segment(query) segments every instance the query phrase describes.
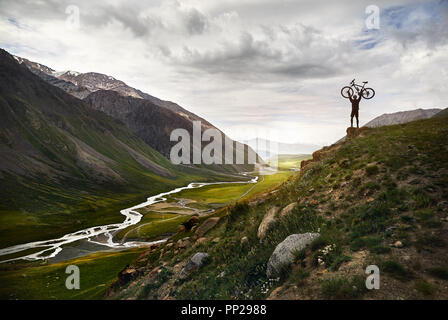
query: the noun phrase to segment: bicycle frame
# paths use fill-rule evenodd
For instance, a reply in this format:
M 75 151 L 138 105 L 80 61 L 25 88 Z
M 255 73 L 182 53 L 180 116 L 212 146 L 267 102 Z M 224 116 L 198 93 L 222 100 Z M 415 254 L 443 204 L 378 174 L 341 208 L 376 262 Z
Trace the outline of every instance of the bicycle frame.
M 350 86 L 346 86 L 341 89 L 341 94 L 344 98 L 348 98 L 354 94 L 355 92 L 359 95 L 361 95 L 365 99 L 370 99 L 374 97 L 375 93 L 374 89 L 366 87 L 367 81 L 364 81 L 362 86 L 355 83 L 355 79 L 354 79 L 350 82 Z
M 362 86 L 355 83 L 355 79 L 353 79 L 350 84 L 351 86 L 355 88 L 359 95 L 365 88 L 365 85 L 369 82 L 363 82 L 363 85 Z M 362 89 L 359 89 L 360 88 Z

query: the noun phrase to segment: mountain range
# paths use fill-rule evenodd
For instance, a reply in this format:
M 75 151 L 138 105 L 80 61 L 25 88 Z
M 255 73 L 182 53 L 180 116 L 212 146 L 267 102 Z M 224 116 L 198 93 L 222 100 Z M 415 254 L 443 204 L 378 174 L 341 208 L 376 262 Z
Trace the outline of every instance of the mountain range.
M 364 126 L 373 128 L 390 125 L 400 124 L 407 123 L 413 121 L 425 119 L 430 118 L 438 113 L 443 109 L 436 109 L 438 108 L 430 109 L 420 109 L 405 111 L 393 113 L 387 113 L 377 117 L 365 124 Z
M 154 105 L 168 109 L 192 121 L 201 121 L 203 126 L 207 127 L 214 127 L 208 121 L 187 110 L 175 103 L 169 101 L 165 101 L 138 90 L 129 86 L 122 81 L 118 80 L 111 76 L 94 72 L 82 73 L 74 71 L 56 71 L 49 67 L 18 56 L 13 56 L 19 63 L 27 66 L 29 70 L 50 83 L 58 87 L 80 99 L 84 99 L 91 93 L 100 90 L 106 90 L 118 92 L 121 96 L 127 96 L 151 101 Z
M 175 129 L 179 128 L 186 129 L 192 137 L 193 121 L 201 121 L 201 129 L 203 133 L 206 129 L 213 128 L 221 132 L 222 140 L 229 139 L 225 134 L 206 120 L 198 116 L 175 103 L 157 98 L 127 85 L 122 81 L 118 80 L 111 76 L 94 72 L 82 73 L 74 71 L 66 71 L 58 72 L 49 67 L 17 56 L 13 56 L 19 63 L 24 65 L 32 72 L 47 82 L 82 100 L 94 109 L 99 110 L 124 123 L 132 132 L 168 159 L 172 146 L 178 142 L 170 142 L 170 133 Z M 248 171 L 254 167 L 250 165 L 209 165 L 208 168 L 214 170 L 235 173 L 239 171 Z M 255 153 L 250 147 L 246 145 L 244 147 L 246 159 L 248 153 Z M 239 142 L 232 140 L 235 151 L 238 147 Z M 193 146 L 191 142 L 191 153 L 193 153 Z M 224 155 L 224 145 L 222 154 Z
M 1 202 L 0 207 L 0 247 L 55 236 L 94 225 L 123 220 L 118 211 L 128 203 L 135 203 L 136 199 L 195 181 L 226 181 L 242 179 L 232 174 L 249 170 L 254 165 L 205 166 L 174 165 L 166 158 L 170 129 L 180 127 L 191 131 L 192 121 L 200 118 L 167 101 L 162 108 L 148 99 L 136 98 L 119 92 L 125 87 L 106 87 L 117 91 L 92 89 L 96 87 L 106 86 L 105 82 L 93 81 L 82 86 L 63 79 L 68 77 L 55 73 L 45 66 L 21 60 L 0 49 L 0 153 Z M 88 93 L 82 101 L 75 93 L 82 94 Z M 102 75 L 97 79 L 105 79 Z

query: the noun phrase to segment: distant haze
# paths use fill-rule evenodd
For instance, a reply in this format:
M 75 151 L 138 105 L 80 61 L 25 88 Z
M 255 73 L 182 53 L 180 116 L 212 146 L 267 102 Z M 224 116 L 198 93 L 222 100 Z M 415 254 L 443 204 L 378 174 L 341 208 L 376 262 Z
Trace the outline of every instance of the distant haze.
M 322 145 L 318 145 L 302 143 L 285 143 L 277 142 L 259 138 L 245 141 L 241 141 L 251 146 L 263 159 L 268 159 L 276 155 L 283 154 L 293 155 L 306 154 L 311 154 L 322 147 Z

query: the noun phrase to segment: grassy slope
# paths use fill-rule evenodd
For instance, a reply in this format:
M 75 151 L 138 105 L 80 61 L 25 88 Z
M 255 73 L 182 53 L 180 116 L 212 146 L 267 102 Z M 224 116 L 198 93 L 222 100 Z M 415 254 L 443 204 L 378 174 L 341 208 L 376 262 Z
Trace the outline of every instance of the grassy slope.
M 280 171 L 272 175 L 260 176 L 258 184 L 230 184 L 206 186 L 198 189 L 194 189 L 186 190 L 176 194 L 176 198 L 185 198 L 194 200 L 204 204 L 230 204 L 230 203 L 240 199 L 243 194 L 245 199 L 261 191 L 275 187 L 289 177 L 293 175 L 293 173 L 288 171 Z M 247 195 L 244 195 L 247 191 Z
M 225 298 L 248 299 L 272 297 L 289 299 L 330 298 L 344 299 L 357 298 L 388 299 L 436 298 L 447 299 L 448 255 L 447 206 L 448 188 L 448 122 L 446 118 L 435 118 L 401 125 L 372 129 L 356 139 L 332 147 L 323 160 L 310 165 L 305 172 L 282 184 L 276 193 L 267 197 L 264 202 L 250 206 L 244 202 L 232 207 L 229 215 L 218 213 L 225 218 L 207 235 L 208 239 L 219 237 L 224 240 L 217 243 L 209 242 L 198 244 L 175 255 L 170 250 L 159 260 L 157 250 L 147 266 L 148 271 L 165 261 L 172 276 L 162 279 L 172 288 L 166 292 L 163 284 L 138 294 L 131 291 L 122 291 L 120 298 L 136 295 L 140 298 L 151 297 L 160 298 L 166 294 L 178 299 L 214 299 Z M 266 279 L 266 264 L 275 246 L 292 233 L 321 232 L 321 238 L 313 243 L 306 251 L 297 254 L 297 263 L 283 271 L 278 282 Z M 275 205 L 283 207 L 298 199 L 299 203 L 289 215 L 275 222 L 262 243 L 256 238 L 258 226 L 267 210 Z M 185 281 L 176 280 L 174 265 L 184 262 L 193 254 L 201 251 L 210 253 L 211 262 Z M 381 273 L 381 290 L 368 291 L 364 289 L 365 267 L 370 264 L 379 265 Z M 323 254 L 321 250 L 328 245 L 332 245 L 331 253 Z M 402 241 L 403 248 L 390 247 L 397 241 Z M 240 243 L 243 236 L 249 237 L 246 244 Z M 323 265 L 318 264 L 319 255 L 323 261 Z
M 0 289 L 0 299 L 99 299 L 103 298 L 107 289 L 116 278 L 118 273 L 123 267 L 136 259 L 136 257 L 145 249 L 132 249 L 127 251 L 98 253 L 64 262 L 48 265 L 38 266 L 0 265 L 0 281 L 2 285 Z M 80 290 L 68 290 L 65 286 L 65 280 L 69 275 L 64 273 L 68 265 L 75 265 L 79 267 L 80 271 Z

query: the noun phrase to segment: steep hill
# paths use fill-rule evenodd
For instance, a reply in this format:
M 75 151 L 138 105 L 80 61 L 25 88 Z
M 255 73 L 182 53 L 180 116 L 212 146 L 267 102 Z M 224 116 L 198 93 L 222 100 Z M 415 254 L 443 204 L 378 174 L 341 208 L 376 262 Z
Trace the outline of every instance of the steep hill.
M 81 99 L 85 98 L 91 93 L 100 90 L 117 91 L 120 95 L 149 100 L 155 105 L 166 108 L 183 116 L 191 121 L 201 121 L 207 127 L 213 127 L 208 121 L 192 113 L 173 102 L 165 101 L 136 89 L 129 86 L 125 83 L 110 76 L 103 74 L 94 72 L 82 73 L 74 71 L 56 71 L 46 66 L 18 56 L 14 56 L 18 62 L 25 65 L 34 73 L 71 94 Z
M 415 110 L 405 111 L 387 114 L 387 113 L 377 117 L 365 124 L 366 127 L 375 128 L 383 126 L 393 125 L 397 124 L 401 124 L 413 121 L 430 118 L 441 111 L 441 109 L 417 109 Z
M 118 209 L 139 198 L 196 180 L 230 179 L 210 170 L 176 166 L 132 133 L 120 122 L 99 111 L 94 110 L 82 101 L 47 83 L 20 64 L 4 50 L 0 50 L 0 149 L 1 155 L 0 164 L 1 228 L 0 247 L 62 234 L 85 227 L 115 221 L 123 221 Z
M 193 123 L 188 119 L 169 109 L 160 107 L 148 100 L 121 95 L 115 91 L 100 90 L 92 93 L 83 100 L 94 109 L 104 112 L 112 117 L 121 121 L 136 135 L 153 148 L 169 159 L 171 149 L 178 141 L 170 141 L 170 136 L 172 131 L 178 128 L 182 128 L 188 131 L 191 137 L 193 137 Z M 247 164 L 231 164 L 227 165 L 197 165 L 197 167 L 202 167 L 217 171 L 224 172 L 235 173 L 241 171 L 249 171 L 253 170 L 253 165 Z M 239 142 L 233 141 L 234 155 L 238 144 L 244 148 L 246 160 L 249 152 L 255 153 L 250 147 L 241 145 Z M 222 148 L 223 162 L 224 164 L 225 146 L 224 142 L 227 136 L 220 131 L 223 143 Z M 193 140 L 190 138 L 190 148 L 191 152 L 190 159 L 193 159 Z M 202 133 L 207 127 L 202 125 L 201 129 Z M 203 142 L 201 144 L 203 148 L 209 142 Z
M 24 65 L 32 72 L 51 84 L 78 98 L 83 99 L 94 109 L 103 111 L 114 118 L 124 122 L 129 129 L 153 148 L 168 158 L 172 143 L 170 142 L 169 135 L 173 129 L 182 128 L 192 133 L 192 121 L 201 121 L 202 131 L 211 128 L 216 128 L 206 120 L 185 109 L 177 104 L 169 101 L 165 101 L 131 87 L 122 81 L 107 75 L 93 72 L 83 73 L 72 71 L 58 72 L 44 65 L 14 55 L 14 57 L 19 63 Z M 248 171 L 253 169 L 253 165 L 228 165 L 226 166 L 208 166 L 207 169 L 226 172 Z M 244 146 L 246 159 L 248 153 L 255 153 L 250 146 Z M 221 131 L 223 141 L 228 137 Z M 233 141 L 235 149 L 239 142 Z
M 109 298 L 168 299 L 400 299 L 448 298 L 448 158 L 448 122 L 446 116 L 397 125 L 359 131 L 356 136 L 313 153 L 313 161 L 304 166 L 299 174 L 272 191 L 216 212 L 212 216 L 220 217 L 219 222 L 206 234 L 194 230 L 206 230 L 207 219 L 192 231 L 182 231 L 167 243 L 144 253 L 122 274 L 110 290 Z M 380 290 L 366 290 L 366 268 L 369 264 L 378 266 L 380 273 Z M 290 235 L 309 233 L 309 245 L 293 250 L 294 237 L 284 242 Z M 280 251 L 274 256 L 274 249 L 281 244 L 290 251 Z M 270 267 L 271 276 L 266 275 Z
M 432 117 L 444 117 L 448 116 L 448 108 L 445 109 L 439 112 L 435 115 Z

